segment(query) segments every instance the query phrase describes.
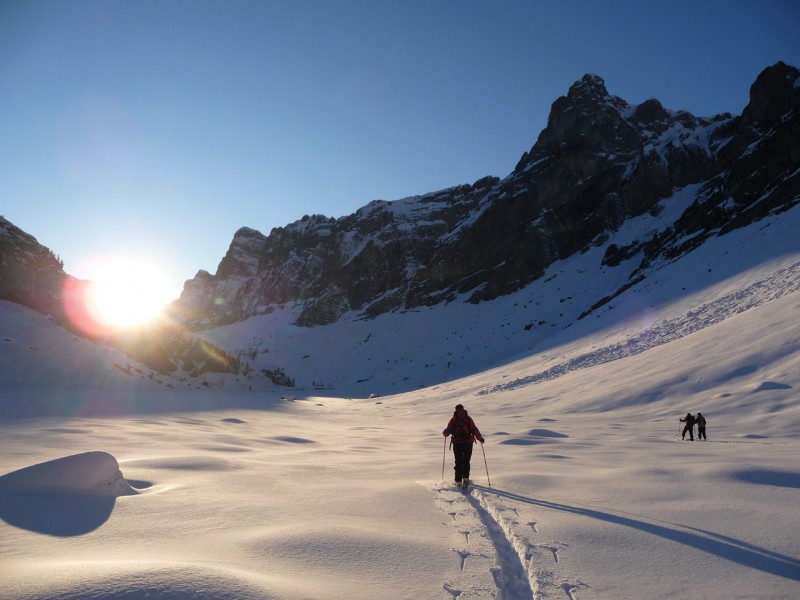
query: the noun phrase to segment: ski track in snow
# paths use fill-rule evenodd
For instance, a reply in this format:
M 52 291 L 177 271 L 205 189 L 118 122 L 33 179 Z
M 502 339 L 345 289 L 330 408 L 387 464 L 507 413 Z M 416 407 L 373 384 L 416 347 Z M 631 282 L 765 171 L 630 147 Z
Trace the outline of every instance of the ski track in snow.
M 489 597 L 518 600 L 541 600 L 549 598 L 566 598 L 570 600 L 579 600 L 578 591 L 590 587 L 586 583 L 569 581 L 559 574 L 560 559 L 559 552 L 568 546 L 557 542 L 538 542 L 529 538 L 525 531 L 534 536 L 541 535 L 536 521 L 529 518 L 521 520 L 520 509 L 508 506 L 488 488 L 473 485 L 467 492 L 443 483 L 433 488 L 436 504 L 447 516 L 446 523 L 453 528 L 453 551 L 458 560 L 454 577 L 443 583 L 443 589 L 454 598 L 461 600 Z
M 708 303 L 679 317 L 662 321 L 656 326 L 649 328 L 630 338 L 566 360 L 546 370 L 478 391 L 476 395 L 485 395 L 501 391 L 507 391 L 558 378 L 568 373 L 636 355 L 650 349 L 676 340 L 721 322 L 735 314 L 741 313 L 800 290 L 800 262 L 775 272 L 766 278 L 747 287 Z

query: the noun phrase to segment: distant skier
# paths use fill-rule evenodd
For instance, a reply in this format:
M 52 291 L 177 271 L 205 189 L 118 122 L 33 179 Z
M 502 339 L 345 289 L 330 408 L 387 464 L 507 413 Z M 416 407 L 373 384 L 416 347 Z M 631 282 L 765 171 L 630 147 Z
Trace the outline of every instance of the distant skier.
M 698 432 L 698 440 L 702 439 L 707 440 L 706 433 L 706 420 L 699 411 L 697 415 L 696 421 Z
M 455 483 L 463 488 L 467 488 L 469 481 L 471 457 L 474 443 L 476 439 L 482 444 L 485 440 L 472 419 L 462 405 L 458 404 L 455 408 L 453 416 L 442 433 L 445 437 L 452 435 L 451 442 L 455 459 Z
M 688 430 L 690 437 L 690 441 L 694 441 L 693 428 L 696 421 L 694 416 L 688 413 L 684 419 L 679 419 L 680 422 L 685 422 L 685 426 L 682 432 L 681 438 L 683 441 Z

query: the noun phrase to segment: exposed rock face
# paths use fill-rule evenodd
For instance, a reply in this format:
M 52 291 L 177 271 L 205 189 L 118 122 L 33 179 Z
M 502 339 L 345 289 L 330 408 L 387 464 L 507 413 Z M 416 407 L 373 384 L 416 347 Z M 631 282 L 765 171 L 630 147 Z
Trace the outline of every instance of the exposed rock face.
M 63 316 L 62 297 L 64 282 L 68 277 L 63 270 L 63 264 L 52 251 L 40 244 L 34 237 L 23 231 L 0 216 L 0 299 L 5 299 L 28 306 L 42 313 L 58 317 Z
M 773 213 L 789 209 L 800 201 L 800 70 L 780 62 L 761 73 L 750 90 L 750 102 L 740 117 L 732 119 L 716 130 L 712 137 L 715 152 L 716 168 L 707 176 L 696 200 L 675 223 L 672 229 L 654 237 L 647 245 L 642 266 L 646 267 L 660 257 L 672 258 L 690 251 L 714 235 L 721 235 Z
M 480 203 L 499 182 L 498 178 L 486 178 L 475 183 L 397 202 L 375 201 L 342 220 L 313 215 L 283 228 L 276 228 L 266 237 L 248 228 L 238 230 L 214 277 L 203 271 L 186 284 L 180 300 L 173 307 L 194 321 L 218 324 L 238 321 L 253 315 L 267 313 L 273 305 L 301 302 L 306 306 L 298 322 L 309 326 L 333 322 L 350 309 L 360 309 L 370 314 L 418 304 L 413 293 L 427 285 L 422 269 L 433 263 L 439 250 L 475 212 Z
M 541 276 L 550 263 L 602 242 L 629 218 L 653 210 L 686 185 L 698 186 L 696 200 L 672 227 L 626 248 L 608 248 L 607 265 L 641 255 L 641 268 L 692 250 L 710 236 L 718 235 L 798 202 L 800 157 L 800 74 L 796 68 L 779 62 L 763 71 L 751 88 L 750 102 L 739 117 L 726 114 L 705 118 L 666 109 L 655 98 L 634 106 L 608 92 L 601 77 L 586 75 L 553 103 L 547 126 L 506 179 L 488 177 L 471 184 L 393 202 L 375 201 L 341 220 L 312 215 L 266 236 L 246 227 L 238 231 L 215 276 L 201 271 L 186 287 L 173 309 L 194 326 L 212 326 L 269 312 L 275 304 L 300 303 L 304 308 L 298 324 L 309 326 L 336 321 L 347 310 L 361 311 L 366 316 L 462 298 L 476 303 L 513 292 Z

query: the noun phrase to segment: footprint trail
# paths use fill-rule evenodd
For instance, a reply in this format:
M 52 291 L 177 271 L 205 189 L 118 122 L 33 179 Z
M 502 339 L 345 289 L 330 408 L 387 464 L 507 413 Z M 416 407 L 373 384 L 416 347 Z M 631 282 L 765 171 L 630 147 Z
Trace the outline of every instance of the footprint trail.
M 462 600 L 487 597 L 520 600 L 590 600 L 590 585 L 576 580 L 563 563 L 562 555 L 569 546 L 558 541 L 542 538 L 541 523 L 531 515 L 529 507 L 507 506 L 491 489 L 475 486 L 467 492 L 441 482 L 432 488 L 436 504 L 446 517 L 442 522 L 452 529 L 451 537 L 455 558 L 452 578 L 443 583 L 443 589 L 452 597 Z

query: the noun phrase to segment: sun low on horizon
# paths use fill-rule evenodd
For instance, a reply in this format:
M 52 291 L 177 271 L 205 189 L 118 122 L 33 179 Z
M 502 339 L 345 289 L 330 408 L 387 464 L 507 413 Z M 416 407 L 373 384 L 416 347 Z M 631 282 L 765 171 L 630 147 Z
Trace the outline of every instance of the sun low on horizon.
M 146 325 L 159 317 L 167 304 L 174 300 L 174 292 L 163 270 L 156 264 L 143 259 L 128 257 L 108 257 L 93 262 L 84 268 L 88 283 L 85 296 L 86 308 L 93 318 L 104 327 L 112 330 L 129 329 Z

